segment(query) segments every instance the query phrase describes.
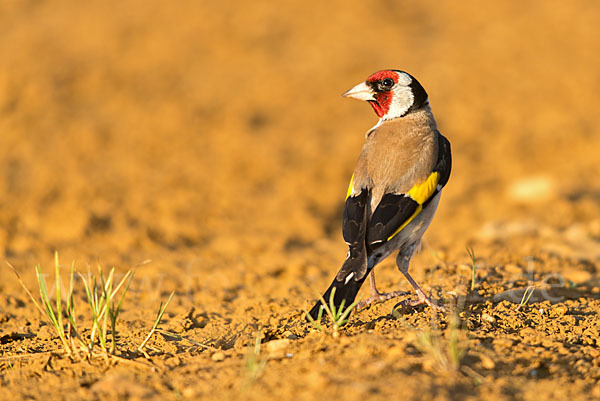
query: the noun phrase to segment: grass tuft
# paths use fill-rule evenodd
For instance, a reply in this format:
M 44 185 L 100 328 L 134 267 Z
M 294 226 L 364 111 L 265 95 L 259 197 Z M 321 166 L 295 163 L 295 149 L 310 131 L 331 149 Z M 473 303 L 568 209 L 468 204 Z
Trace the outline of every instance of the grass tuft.
M 253 346 L 251 346 L 247 355 L 245 366 L 246 371 L 248 375 L 250 381 L 255 381 L 262 373 L 266 365 L 266 360 L 260 358 L 260 351 L 261 339 L 262 333 L 259 331 L 256 336 Z
M 325 331 L 321 323 L 323 311 L 325 311 L 332 323 L 332 336 L 336 339 L 339 335 L 339 329 L 347 323 L 349 315 L 359 302 L 361 300 L 356 300 L 345 309 L 345 300 L 342 300 L 340 306 L 336 308 L 334 301 L 334 299 L 336 288 L 334 287 L 331 292 L 329 299 L 329 305 L 325 300 L 321 294 L 318 294 L 322 307 L 319 311 L 317 319 L 313 319 L 306 309 L 305 312 L 307 318 L 314 328 L 321 332 Z
M 519 304 L 516 309 L 516 311 L 518 311 L 528 303 L 535 290 L 535 286 L 531 285 L 526 288 L 524 292 L 521 300 Z
M 442 371 L 451 372 L 456 372 L 460 370 L 462 361 L 469 347 L 468 340 L 460 325 L 460 318 L 455 314 L 449 318 L 448 327 L 445 336 L 432 328 L 420 331 L 416 333 L 416 339 L 413 345 L 424 355 L 430 358 L 433 363 Z
M 246 355 L 244 367 L 244 373 L 245 379 L 243 382 L 241 389 L 242 393 L 246 392 L 261 376 L 267 364 L 267 360 L 261 356 L 260 350 L 262 334 L 262 330 L 259 330 L 256 334 L 253 344 L 248 347 L 248 351 Z
M 95 346 L 98 346 L 105 357 L 115 354 L 116 346 L 116 325 L 121 306 L 130 284 L 134 272 L 130 269 L 121 280 L 115 285 L 114 276 L 114 267 L 110 270 L 108 276 L 105 278 L 99 265 L 98 267 L 98 274 L 94 275 L 90 273 L 87 279 L 79 273 L 79 276 L 83 283 L 86 294 L 92 320 L 92 324 L 90 338 L 86 345 L 89 353 L 92 354 Z M 123 289 L 119 301 L 115 303 L 116 296 L 120 289 Z M 112 340 L 109 345 L 109 340 L 108 336 L 109 332 L 109 318 L 112 336 Z M 71 282 L 73 279 L 73 274 L 71 274 Z M 72 291 L 69 297 L 72 298 Z
M 91 323 L 91 327 L 84 329 L 80 327 L 76 319 L 76 309 L 74 299 L 75 270 L 73 262 L 69 275 L 69 286 L 64 295 L 61 291 L 62 283 L 58 253 L 55 251 L 55 272 L 53 285 L 54 291 L 54 301 L 48 289 L 45 276 L 40 265 L 36 266 L 36 275 L 40 297 L 38 301 L 29 290 L 14 267 L 7 262 L 19 282 L 31 299 L 38 310 L 44 315 L 59 337 L 64 352 L 73 359 L 91 358 L 103 355 L 108 365 L 110 356 L 115 356 L 117 341 L 116 335 L 118 318 L 126 295 L 134 275 L 134 270 L 129 270 L 118 283 L 115 279 L 115 268 L 110 269 L 108 276 L 105 277 L 100 266 L 96 275 L 90 273 L 86 279 L 81 273 L 77 273 L 83 284 L 85 290 Z M 173 292 L 166 303 L 160 305 L 159 312 L 151 331 L 138 350 L 142 349 L 145 344 L 155 331 L 173 295 Z M 63 295 L 65 299 L 63 309 Z M 85 337 L 83 333 L 90 333 Z

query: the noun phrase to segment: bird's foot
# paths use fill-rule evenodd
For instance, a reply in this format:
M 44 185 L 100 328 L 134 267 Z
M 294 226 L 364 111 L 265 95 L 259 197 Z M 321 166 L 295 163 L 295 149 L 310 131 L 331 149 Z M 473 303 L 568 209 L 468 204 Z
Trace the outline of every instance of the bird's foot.
M 415 299 L 406 299 L 400 302 L 394 306 L 393 310 L 400 308 L 408 307 L 412 307 L 423 304 L 426 304 L 434 310 L 444 312 L 445 308 L 437 301 L 432 299 L 424 294 L 422 291 L 417 291 L 418 299 L 414 300 Z
M 357 310 L 361 310 L 370 304 L 376 302 L 382 302 L 394 298 L 408 295 L 409 293 L 402 291 L 395 291 L 387 293 L 381 293 L 377 292 L 373 294 L 367 299 L 359 302 L 356 307 Z

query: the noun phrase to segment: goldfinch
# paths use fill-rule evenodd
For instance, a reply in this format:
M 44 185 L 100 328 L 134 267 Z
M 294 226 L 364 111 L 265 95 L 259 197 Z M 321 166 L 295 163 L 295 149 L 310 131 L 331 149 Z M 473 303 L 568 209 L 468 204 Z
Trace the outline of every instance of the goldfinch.
M 362 284 L 370 274 L 371 297 L 356 306 L 361 308 L 375 301 L 380 301 L 407 294 L 399 291 L 383 294 L 377 291 L 373 268 L 394 251 L 399 251 L 396 258 L 397 266 L 415 290 L 418 298 L 405 300 L 399 304 L 410 306 L 426 303 L 432 308 L 441 309 L 439 305 L 427 296 L 409 274 L 409 263 L 436 211 L 443 188 L 449 179 L 451 168 L 451 154 L 450 143 L 438 130 L 430 106 L 427 93 L 418 81 L 408 73 L 398 70 L 384 70 L 375 73 L 346 92 L 342 96 L 367 101 L 372 107 L 379 118 L 378 123 L 366 133 L 366 140 L 359 157 L 347 191 L 342 227 L 343 237 L 349 248 L 346 259 L 323 297 L 329 303 L 331 292 L 335 288 L 334 303 L 337 309 L 343 304 L 347 307 L 353 303 Z M 313 319 L 317 319 L 322 303 L 318 301 L 309 313 Z

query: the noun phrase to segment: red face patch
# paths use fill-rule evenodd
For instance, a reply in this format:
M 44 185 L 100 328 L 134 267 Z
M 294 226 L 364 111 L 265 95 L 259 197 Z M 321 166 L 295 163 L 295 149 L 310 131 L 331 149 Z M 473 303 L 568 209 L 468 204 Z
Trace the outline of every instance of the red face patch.
M 388 113 L 393 97 L 393 93 L 390 89 L 389 91 L 377 92 L 375 96 L 376 101 L 370 101 L 369 103 L 373 108 L 378 117 L 382 117 Z M 367 78 L 367 83 L 370 85 L 375 86 L 376 82 L 389 78 L 393 80 L 396 84 L 398 81 L 398 75 L 395 71 L 389 70 L 382 70 L 384 71 L 379 71 L 373 74 Z
M 386 78 L 390 78 L 394 80 L 397 83 L 399 77 L 397 73 L 395 71 L 391 70 L 384 70 L 376 72 L 367 78 L 367 82 L 370 83 L 385 79 Z
M 393 95 L 391 91 L 383 92 L 375 95 L 376 101 L 369 101 L 369 103 L 372 107 L 379 118 L 380 118 L 387 114 L 389 111 L 390 106 L 392 101 Z

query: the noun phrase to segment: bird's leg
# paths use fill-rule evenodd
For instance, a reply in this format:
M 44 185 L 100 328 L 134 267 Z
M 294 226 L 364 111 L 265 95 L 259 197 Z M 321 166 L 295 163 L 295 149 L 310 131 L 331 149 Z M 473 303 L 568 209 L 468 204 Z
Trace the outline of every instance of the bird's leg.
M 444 307 L 440 305 L 437 301 L 432 300 L 427 296 L 416 282 L 411 276 L 408 271 L 410 260 L 417 246 L 407 248 L 404 252 L 401 250 L 397 258 L 397 265 L 399 269 L 403 274 L 417 293 L 418 299 L 414 300 L 406 299 L 394 306 L 394 310 L 399 307 L 419 305 L 425 303 L 435 310 L 444 311 Z
M 408 272 L 403 272 L 406 278 L 415 290 L 418 296 L 417 300 L 406 299 L 397 304 L 394 308 L 395 309 L 399 307 L 410 306 L 416 306 L 424 303 L 430 306 L 433 310 L 445 311 L 445 308 L 436 301 L 429 298 L 423 291 L 420 287 L 414 280 Z
M 361 309 L 374 302 L 380 302 L 388 300 L 395 297 L 404 296 L 409 293 L 402 291 L 395 291 L 387 293 L 381 293 L 377 290 L 375 281 L 374 270 L 371 270 L 369 278 L 370 282 L 370 296 L 368 299 L 361 301 L 357 304 L 357 310 Z
M 370 287 L 371 297 L 372 297 L 380 295 L 379 291 L 377 290 L 376 285 L 374 273 L 374 270 L 371 270 L 369 277 L 370 283 Z

